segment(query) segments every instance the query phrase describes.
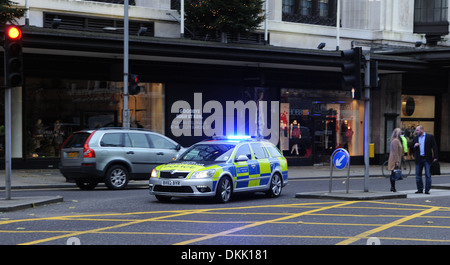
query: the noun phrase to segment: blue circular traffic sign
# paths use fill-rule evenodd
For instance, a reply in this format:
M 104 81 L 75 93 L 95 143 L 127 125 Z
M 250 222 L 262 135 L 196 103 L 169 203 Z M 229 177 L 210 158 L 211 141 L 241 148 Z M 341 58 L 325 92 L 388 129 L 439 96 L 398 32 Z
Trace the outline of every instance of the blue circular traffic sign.
M 349 156 L 348 152 L 344 149 L 337 149 L 334 153 L 333 152 L 332 161 L 334 165 L 338 170 L 342 170 L 343 169 L 348 165 L 349 161 Z

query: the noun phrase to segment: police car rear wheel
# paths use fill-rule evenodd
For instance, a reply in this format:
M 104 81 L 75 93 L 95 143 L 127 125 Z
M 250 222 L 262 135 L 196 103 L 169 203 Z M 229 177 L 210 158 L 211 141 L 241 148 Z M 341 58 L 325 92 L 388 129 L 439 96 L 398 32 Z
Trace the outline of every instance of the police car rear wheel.
M 278 174 L 274 174 L 271 179 L 270 182 L 270 187 L 268 191 L 267 190 L 267 195 L 270 197 L 279 197 L 282 191 L 282 180 L 280 175 Z
M 223 177 L 219 182 L 217 186 L 216 197 L 215 196 L 216 201 L 223 203 L 225 203 L 229 201 L 231 197 L 232 189 L 232 184 L 231 180 L 227 177 Z

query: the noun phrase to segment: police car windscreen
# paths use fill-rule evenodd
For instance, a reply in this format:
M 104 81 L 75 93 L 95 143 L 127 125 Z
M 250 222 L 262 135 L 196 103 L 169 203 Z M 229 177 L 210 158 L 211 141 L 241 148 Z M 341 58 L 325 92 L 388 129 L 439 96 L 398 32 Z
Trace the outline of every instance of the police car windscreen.
M 235 145 L 221 144 L 200 144 L 192 147 L 186 152 L 185 152 L 183 156 L 178 159 L 178 161 L 215 161 L 220 162 L 227 161 L 231 155 Z

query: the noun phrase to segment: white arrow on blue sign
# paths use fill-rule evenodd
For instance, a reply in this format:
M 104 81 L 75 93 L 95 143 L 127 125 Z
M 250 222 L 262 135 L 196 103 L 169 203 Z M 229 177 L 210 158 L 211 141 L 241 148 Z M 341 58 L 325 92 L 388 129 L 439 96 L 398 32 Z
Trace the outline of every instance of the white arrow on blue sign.
M 339 170 L 340 170 L 344 169 L 347 165 L 349 161 L 349 155 L 347 151 L 342 149 L 335 152 L 333 159 L 333 163 L 335 167 Z

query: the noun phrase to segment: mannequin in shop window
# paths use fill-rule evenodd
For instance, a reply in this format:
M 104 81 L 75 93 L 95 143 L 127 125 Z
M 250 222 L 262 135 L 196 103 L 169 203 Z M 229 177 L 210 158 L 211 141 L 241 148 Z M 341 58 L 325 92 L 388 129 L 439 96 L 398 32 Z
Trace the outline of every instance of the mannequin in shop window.
M 56 120 L 56 121 L 54 124 L 54 128 L 53 132 L 54 134 L 54 138 L 53 140 L 54 144 L 55 156 L 59 156 L 59 152 L 62 144 L 63 142 L 63 137 L 64 133 L 62 127 L 62 122 L 61 124 L 60 120 Z
M 343 145 L 343 147 L 347 150 L 349 150 L 349 145 L 351 144 L 352 138 L 354 133 L 350 125 L 347 120 L 344 120 L 344 121 L 341 127 L 341 134 Z
M 37 119 L 37 121 L 35 125 L 33 134 L 35 143 L 35 148 L 37 149 L 41 147 L 41 141 L 43 138 L 43 124 L 41 119 Z
M 296 155 L 299 155 L 298 145 L 301 138 L 300 122 L 299 124 L 297 121 L 298 120 L 294 120 L 292 124 L 290 126 L 290 133 L 292 146 L 291 153 L 291 155 L 294 151 L 295 149 Z
M 282 151 L 287 150 L 289 150 L 288 129 L 288 125 L 286 121 L 285 123 L 285 119 L 281 119 L 280 124 L 280 148 Z
M 42 119 L 39 118 L 34 125 L 33 129 L 32 130 L 32 143 L 30 147 L 31 155 L 33 157 L 39 157 L 39 155 L 38 153 L 40 152 L 42 143 L 40 143 L 44 140 L 43 129 L 43 124 Z
M 348 128 L 345 134 L 347 143 L 347 148 L 349 151 L 349 145 L 351 145 L 353 134 L 354 136 L 354 133 L 350 125 L 348 125 Z

